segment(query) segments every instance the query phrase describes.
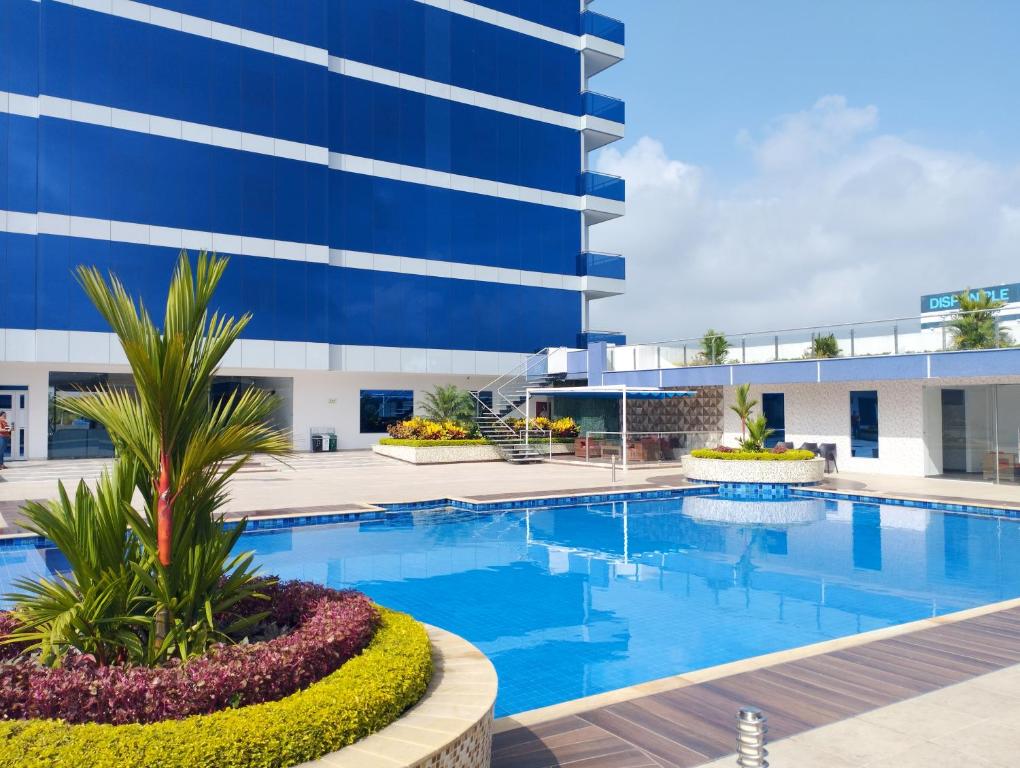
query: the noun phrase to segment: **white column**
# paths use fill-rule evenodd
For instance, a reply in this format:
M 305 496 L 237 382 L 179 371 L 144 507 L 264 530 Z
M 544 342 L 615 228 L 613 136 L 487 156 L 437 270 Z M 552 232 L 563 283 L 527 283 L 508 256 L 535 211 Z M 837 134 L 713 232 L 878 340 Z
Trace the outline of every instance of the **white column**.
M 530 436 L 530 390 L 526 390 L 525 415 L 525 444 L 528 445 Z
M 625 388 L 622 395 L 622 413 L 621 417 L 622 435 L 622 465 L 625 470 L 628 464 L 627 437 L 627 393 Z

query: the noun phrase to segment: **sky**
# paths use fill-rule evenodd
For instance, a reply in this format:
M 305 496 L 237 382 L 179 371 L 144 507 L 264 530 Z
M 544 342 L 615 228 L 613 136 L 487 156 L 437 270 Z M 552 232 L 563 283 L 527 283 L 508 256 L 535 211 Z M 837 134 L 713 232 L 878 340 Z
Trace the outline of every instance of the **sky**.
M 591 228 L 591 248 L 627 256 L 627 294 L 592 302 L 592 328 L 625 331 L 633 342 L 696 336 L 711 325 L 731 333 L 917 314 L 921 294 L 1020 281 L 1020 0 L 596 0 L 591 10 L 623 20 L 627 26 L 627 59 L 590 80 L 589 87 L 627 102 L 627 137 L 593 155 L 592 167 L 627 178 L 627 216 Z

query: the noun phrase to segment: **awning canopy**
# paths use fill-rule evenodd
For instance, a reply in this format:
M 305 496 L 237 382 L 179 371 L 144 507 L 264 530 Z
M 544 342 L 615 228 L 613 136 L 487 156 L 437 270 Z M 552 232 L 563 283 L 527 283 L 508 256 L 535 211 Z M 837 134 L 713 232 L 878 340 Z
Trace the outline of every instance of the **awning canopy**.
M 601 385 L 599 386 L 527 388 L 527 393 L 531 396 L 582 398 L 625 399 L 646 400 L 662 400 L 681 397 L 694 397 L 697 392 L 682 390 L 665 390 L 649 387 L 638 387 L 623 385 Z

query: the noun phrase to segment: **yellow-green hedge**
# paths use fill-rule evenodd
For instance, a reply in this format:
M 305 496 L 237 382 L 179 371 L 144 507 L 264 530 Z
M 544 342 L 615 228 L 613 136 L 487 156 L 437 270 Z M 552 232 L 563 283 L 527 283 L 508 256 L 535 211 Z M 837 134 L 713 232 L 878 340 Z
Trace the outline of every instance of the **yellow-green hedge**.
M 422 697 L 432 676 L 431 647 L 424 627 L 407 615 L 381 609 L 382 625 L 365 651 L 308 688 L 281 700 L 173 721 L 127 725 L 87 724 L 71 725 L 59 720 L 0 721 L 0 766 L 71 768 L 133 768 L 283 768 L 316 758 L 350 744 L 386 726 Z
M 788 450 L 782 453 L 773 453 L 769 451 L 746 451 L 740 450 L 727 452 L 713 449 L 697 449 L 690 452 L 694 458 L 713 459 L 732 461 L 744 460 L 765 461 L 803 461 L 815 458 L 815 454 L 807 450 Z

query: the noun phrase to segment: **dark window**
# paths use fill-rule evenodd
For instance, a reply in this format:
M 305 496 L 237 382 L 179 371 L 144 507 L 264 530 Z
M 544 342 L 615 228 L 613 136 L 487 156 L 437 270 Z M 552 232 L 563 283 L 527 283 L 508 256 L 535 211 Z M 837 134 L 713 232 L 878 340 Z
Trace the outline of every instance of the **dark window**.
M 851 453 L 853 457 L 878 458 L 879 454 L 878 391 L 851 391 L 850 396 L 851 438 Z
M 762 412 L 766 419 L 767 426 L 774 431 L 766 441 L 766 447 L 773 447 L 779 443 L 786 441 L 785 430 L 785 399 L 783 393 L 763 393 L 762 398 Z
M 362 390 L 360 394 L 360 433 L 385 433 L 388 426 L 411 417 L 414 409 L 413 396 L 413 391 L 407 390 Z

